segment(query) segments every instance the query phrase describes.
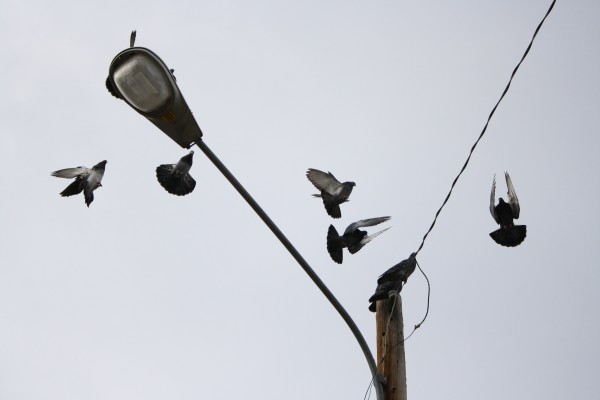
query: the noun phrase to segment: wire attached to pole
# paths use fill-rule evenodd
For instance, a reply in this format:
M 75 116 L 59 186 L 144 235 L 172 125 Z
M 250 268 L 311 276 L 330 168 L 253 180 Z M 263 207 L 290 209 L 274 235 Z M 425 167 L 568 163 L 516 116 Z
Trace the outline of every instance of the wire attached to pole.
M 440 213 L 449 199 L 454 188 L 460 176 L 466 168 L 477 145 L 482 138 L 486 131 L 493 115 L 509 89 L 513 79 L 516 73 L 528 54 L 537 35 L 543 24 L 555 5 L 556 0 L 553 0 L 548 10 L 536 29 L 529 44 L 526 49 L 520 61 L 514 69 L 506 86 L 498 101 L 492 110 L 483 129 L 478 138 L 472 147 L 466 160 L 461 170 L 454 180 L 452 184 L 449 192 L 441 206 L 436 213 L 433 221 L 429 229 L 424 236 L 416 254 L 418 254 L 423 247 L 427 237 L 433 228 Z
M 491 111 L 483 128 L 482 131 L 471 148 L 468 156 L 462 168 L 454 180 L 448 193 L 442 204 L 435 214 L 434 220 L 424 236 L 418 249 L 415 253 L 416 257 L 423 247 L 427 237 L 434 227 L 438 217 L 444 207 L 448 201 L 458 180 L 466 168 L 475 149 L 485 133 L 493 115 L 508 91 L 515 75 L 528 54 L 539 31 L 555 5 L 556 0 L 553 0 L 546 13 L 536 28 L 529 44 L 520 60 L 514 69 L 506 86 L 499 99 Z M 377 364 L 378 369 L 383 362 L 388 352 L 393 350 L 396 347 L 406 342 L 425 321 L 428 315 L 430 307 L 430 296 L 431 288 L 429 279 L 417 261 L 417 266 L 425 278 L 428 286 L 427 303 L 427 309 L 422 321 L 415 326 L 410 334 L 401 341 L 397 343 L 388 351 L 386 351 L 382 358 Z M 363 399 L 370 398 L 371 388 L 376 375 L 373 375 Z M 403 284 L 396 293 L 394 302 L 392 306 L 392 311 L 399 296 L 398 292 L 403 288 Z M 384 336 L 386 336 L 390 320 L 388 322 Z

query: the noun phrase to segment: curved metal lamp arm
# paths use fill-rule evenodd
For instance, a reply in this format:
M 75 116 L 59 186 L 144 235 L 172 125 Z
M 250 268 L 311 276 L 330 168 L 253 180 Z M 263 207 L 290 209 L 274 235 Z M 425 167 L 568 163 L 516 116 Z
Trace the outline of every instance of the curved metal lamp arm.
M 383 383 L 384 379 L 379 372 L 375 361 L 365 340 L 360 331 L 350 316 L 347 312 L 319 277 L 270 218 L 227 168 L 210 149 L 201 138 L 197 139 L 196 144 L 227 179 L 247 202 L 285 247 L 335 308 L 351 330 L 359 344 L 364 354 L 374 379 L 374 384 L 378 400 L 384 400 L 383 389 Z

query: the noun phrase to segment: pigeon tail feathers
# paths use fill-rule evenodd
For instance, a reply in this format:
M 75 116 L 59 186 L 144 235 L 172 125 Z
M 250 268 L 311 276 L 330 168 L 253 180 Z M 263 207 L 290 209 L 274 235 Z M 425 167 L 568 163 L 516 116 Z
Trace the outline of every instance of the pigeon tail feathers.
M 338 204 L 326 203 L 324 199 L 324 202 L 325 208 L 327 212 L 332 218 L 337 219 L 341 218 L 341 210 Z
M 343 250 L 339 235 L 337 231 L 333 225 L 330 225 L 327 236 L 327 249 L 333 261 L 341 265 L 343 261 Z
M 345 201 L 340 202 L 335 200 L 333 196 L 324 191 L 322 191 L 320 195 L 313 195 L 313 196 L 322 198 L 324 206 L 328 215 L 335 219 L 341 218 L 341 211 L 339 205 Z
M 86 206 L 89 208 L 89 206 L 94 199 L 93 190 L 89 185 L 87 180 L 83 180 L 83 189 Z
M 491 233 L 490 232 L 490 237 L 497 243 L 503 246 L 508 247 L 513 247 L 517 246 L 523 242 L 526 237 L 526 225 L 515 225 L 511 227 L 501 228 Z

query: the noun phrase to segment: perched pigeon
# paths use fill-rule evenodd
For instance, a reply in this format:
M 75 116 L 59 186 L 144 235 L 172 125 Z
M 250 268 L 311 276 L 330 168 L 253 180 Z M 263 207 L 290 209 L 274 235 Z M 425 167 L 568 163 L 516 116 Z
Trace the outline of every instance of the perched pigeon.
M 355 185 L 355 182 L 348 182 L 340 183 L 330 172 L 326 173 L 315 169 L 309 168 L 306 175 L 309 180 L 321 193 L 313 195 L 315 197 L 321 197 L 328 215 L 336 219 L 341 217 L 341 213 L 339 205 L 347 201 Z
M 387 228 L 371 235 L 367 236 L 367 232 L 359 229 L 358 228 L 377 225 L 390 219 L 392 217 L 379 217 L 358 221 L 348 226 L 341 237 L 334 226 L 330 225 L 327 236 L 327 249 L 331 257 L 336 263 L 341 264 L 343 261 L 343 255 L 342 248 L 347 247 L 350 253 L 353 254 L 357 252 L 374 238 L 388 229 Z
M 520 214 L 520 208 L 517 196 L 511 181 L 509 174 L 505 172 L 505 177 L 508 190 L 508 203 L 499 197 L 499 203 L 495 206 L 495 188 L 496 184 L 494 176 L 490 199 L 490 211 L 495 221 L 500 225 L 501 228 L 489 234 L 495 242 L 503 246 L 512 247 L 516 246 L 523 242 L 526 236 L 526 225 L 514 225 L 513 219 L 518 219 Z
M 399 282 L 390 281 L 377 285 L 375 292 L 369 299 L 370 304 L 368 309 L 372 312 L 376 312 L 376 304 L 378 300 L 385 300 L 389 298 L 389 292 L 394 291 L 400 292 L 402 288 L 402 284 Z
M 389 292 L 393 290 L 400 292 L 403 286 L 414 271 L 416 267 L 416 253 L 412 253 L 409 258 L 402 261 L 390 268 L 379 277 L 377 282 L 378 284 L 374 294 L 368 299 L 371 304 L 368 309 L 374 312 L 376 311 L 376 302 L 379 300 L 386 300 L 389 296 Z
M 414 271 L 416 267 L 416 253 L 412 253 L 408 259 L 403 260 L 389 269 L 385 272 L 378 278 L 377 283 L 380 284 L 387 282 L 400 282 L 405 283 L 409 277 Z
M 180 159 L 177 164 L 167 164 L 159 165 L 156 169 L 156 174 L 158 182 L 170 193 L 179 196 L 183 196 L 192 192 L 196 185 L 196 181 L 188 174 L 193 162 L 193 151 L 190 151 L 190 153 Z
M 136 38 L 136 30 L 134 30 L 131 32 L 130 39 L 130 47 L 134 47 Z
M 86 205 L 89 206 L 94 199 L 93 192 L 96 189 L 101 186 L 101 182 L 104 174 L 107 161 L 105 160 L 100 162 L 90 169 L 86 167 L 67 168 L 52 172 L 51 175 L 57 177 L 70 179 L 75 178 L 75 181 L 70 184 L 68 187 L 59 194 L 64 197 L 80 194 L 83 190 Z

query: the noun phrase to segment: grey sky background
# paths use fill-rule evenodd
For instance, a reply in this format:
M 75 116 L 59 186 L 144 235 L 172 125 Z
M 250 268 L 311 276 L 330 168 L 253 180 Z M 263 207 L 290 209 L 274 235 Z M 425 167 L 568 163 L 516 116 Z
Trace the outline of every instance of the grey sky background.
M 347 309 L 375 352 L 375 319 L 367 303 L 379 274 L 415 251 L 551 1 L 375 2 L 344 1 L 166 2 L 150 1 L 56 2 L 3 0 L 0 21 L 2 109 L 0 222 L 0 400 L 69 399 L 362 399 L 371 379 L 367 364 L 347 326 L 283 247 L 202 153 L 197 151 L 191 173 L 198 183 L 194 193 L 181 199 L 167 194 L 154 178 L 156 165 L 176 161 L 187 152 L 105 89 L 104 83 L 112 57 L 129 45 L 130 30 L 137 29 L 137 45 L 152 49 L 172 68 L 209 145 L 274 220 Z M 417 259 L 432 281 L 429 318 L 406 344 L 409 399 L 596 399 L 600 352 L 599 223 L 599 1 L 558 1 Z M 522 208 L 519 222 L 528 226 L 527 240 L 515 249 L 499 247 L 487 234 L 497 228 L 488 210 L 492 177 L 498 173 L 497 195 L 505 196 L 504 170 L 511 174 Z M 358 219 L 391 215 L 392 228 L 338 266 L 329 258 L 324 241 L 329 223 L 341 230 Z M 339 220 L 329 218 L 304 173 L 310 166 L 358 183 Z M 70 182 L 49 176 L 54 169 L 93 164 L 108 159 L 104 181 L 88 210 L 82 196 L 62 199 L 58 194 Z M 426 306 L 426 282 L 415 272 L 402 293 L 407 333 L 422 319 Z

